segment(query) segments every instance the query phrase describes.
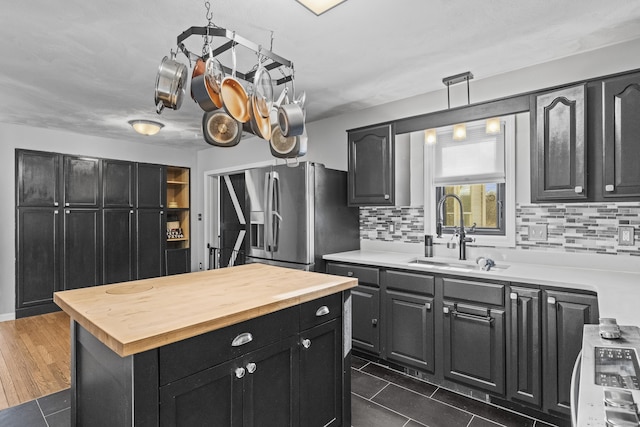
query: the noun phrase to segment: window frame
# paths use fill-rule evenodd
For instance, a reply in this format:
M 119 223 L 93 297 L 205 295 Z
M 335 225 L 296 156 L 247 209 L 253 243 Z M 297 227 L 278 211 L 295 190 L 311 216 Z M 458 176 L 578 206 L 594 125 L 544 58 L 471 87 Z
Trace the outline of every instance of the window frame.
M 486 184 L 496 184 L 497 202 L 497 219 L 498 225 L 496 228 L 480 227 L 476 227 L 474 231 L 469 233 L 472 236 L 503 236 L 506 234 L 504 209 L 505 205 L 505 193 L 506 183 L 483 183 Z M 444 195 L 444 186 L 435 186 L 435 198 L 436 206 L 437 208 L 437 203 Z M 457 226 L 447 226 L 443 224 L 442 231 L 443 234 L 453 234 Z M 465 229 L 468 231 L 473 224 L 465 224 Z M 455 184 L 458 185 L 475 185 L 473 184 Z M 437 216 L 437 212 L 433 214 Z

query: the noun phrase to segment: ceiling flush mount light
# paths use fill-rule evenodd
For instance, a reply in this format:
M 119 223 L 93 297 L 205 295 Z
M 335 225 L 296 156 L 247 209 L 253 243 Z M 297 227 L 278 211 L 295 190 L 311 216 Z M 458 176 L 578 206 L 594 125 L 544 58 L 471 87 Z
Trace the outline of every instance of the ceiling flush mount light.
M 460 124 L 457 124 L 453 126 L 453 140 L 457 141 L 461 141 L 466 139 L 467 135 L 466 126 L 465 122 Z
M 318 16 L 324 13 L 338 5 L 346 1 L 347 0 L 296 0 L 301 4 Z
M 501 131 L 501 125 L 499 116 L 494 118 L 492 118 L 486 119 L 486 124 L 485 128 L 486 134 L 499 134 Z
M 148 120 L 131 120 L 127 122 L 133 127 L 133 128 L 137 133 L 148 136 L 157 134 L 164 125 L 159 122 Z
M 437 141 L 437 136 L 436 129 L 428 129 L 424 131 L 425 135 L 425 143 L 431 145 L 435 144 Z

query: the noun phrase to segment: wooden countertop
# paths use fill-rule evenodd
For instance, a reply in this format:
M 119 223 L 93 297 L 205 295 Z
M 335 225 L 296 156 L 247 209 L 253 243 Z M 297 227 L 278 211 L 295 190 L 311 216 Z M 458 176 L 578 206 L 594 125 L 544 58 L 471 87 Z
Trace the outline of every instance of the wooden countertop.
M 159 347 L 319 298 L 355 287 L 357 283 L 356 279 L 259 264 L 249 264 L 241 266 L 149 279 L 58 292 L 54 293 L 54 302 L 80 324 L 116 353 L 123 357 Z

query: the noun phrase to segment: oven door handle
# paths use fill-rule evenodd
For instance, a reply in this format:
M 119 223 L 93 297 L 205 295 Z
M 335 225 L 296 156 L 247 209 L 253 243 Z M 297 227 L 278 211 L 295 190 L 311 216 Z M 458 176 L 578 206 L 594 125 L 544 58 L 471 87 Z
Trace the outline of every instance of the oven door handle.
M 577 427 L 578 405 L 579 394 L 580 374 L 582 354 L 582 349 L 578 354 L 578 355 L 574 364 L 571 380 L 570 392 L 571 416 L 572 427 Z

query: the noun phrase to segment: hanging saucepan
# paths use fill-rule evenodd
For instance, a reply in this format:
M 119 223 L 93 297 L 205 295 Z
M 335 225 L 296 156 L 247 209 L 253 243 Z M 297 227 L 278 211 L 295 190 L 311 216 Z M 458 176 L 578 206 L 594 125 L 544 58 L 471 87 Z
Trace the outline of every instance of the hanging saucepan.
M 166 107 L 176 110 L 180 108 L 185 91 L 188 70 L 185 64 L 175 61 L 175 53 L 171 52 L 171 58 L 165 56 L 162 61 L 158 69 L 155 88 L 155 98 L 156 110 L 159 115 L 162 111 L 165 106 Z
M 221 147 L 232 147 L 239 143 L 242 136 L 242 124 L 230 117 L 224 110 L 220 109 L 211 112 L 207 112 L 203 115 L 202 126 L 204 139 L 208 144 Z
M 221 107 L 222 103 L 220 97 L 209 86 L 204 74 L 205 68 L 205 63 L 202 58 L 198 58 L 194 67 L 191 80 L 191 96 L 198 104 L 203 111 L 212 111 Z
M 278 109 L 278 123 L 282 133 L 285 136 L 297 136 L 302 134 L 304 130 L 305 116 L 301 103 L 295 100 L 295 87 L 294 76 L 292 72 L 292 97 L 295 101 L 291 103 L 285 101 Z
M 273 156 L 279 158 L 297 158 L 305 155 L 307 150 L 307 145 L 308 139 L 305 130 L 302 135 L 286 137 L 282 135 L 280 127 L 277 125 L 273 125 L 270 142 L 270 151 Z
M 232 75 L 224 77 L 221 83 L 221 94 L 225 111 L 233 118 L 243 123 L 247 122 L 250 118 L 247 101 L 248 97 L 246 91 L 238 79 L 236 79 L 236 61 L 235 44 L 232 39 L 232 63 L 233 61 Z
M 217 59 L 213 57 L 212 47 L 210 43 L 208 43 L 209 54 L 205 64 L 205 70 L 204 75 L 209 87 L 217 96 L 218 101 L 216 104 L 218 108 L 222 108 L 222 100 L 220 97 L 222 80 L 224 79 L 225 75 L 223 67 Z M 215 98 L 213 102 L 217 102 Z
M 271 127 L 269 115 L 267 117 L 263 117 L 261 113 L 258 110 L 258 105 L 254 102 L 256 98 L 252 95 L 249 99 L 250 122 L 253 130 L 254 130 L 254 134 L 265 140 L 269 141 L 271 136 Z
M 251 98 L 257 112 L 264 118 L 268 118 L 273 104 L 273 83 L 270 75 L 267 69 L 263 67 L 261 55 L 259 50 L 258 55 L 258 63 L 256 72 L 254 76 L 254 89 Z M 269 139 L 268 137 L 264 139 Z

